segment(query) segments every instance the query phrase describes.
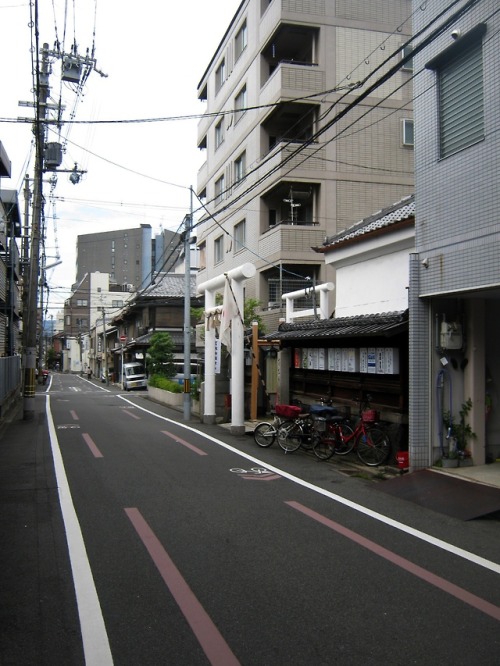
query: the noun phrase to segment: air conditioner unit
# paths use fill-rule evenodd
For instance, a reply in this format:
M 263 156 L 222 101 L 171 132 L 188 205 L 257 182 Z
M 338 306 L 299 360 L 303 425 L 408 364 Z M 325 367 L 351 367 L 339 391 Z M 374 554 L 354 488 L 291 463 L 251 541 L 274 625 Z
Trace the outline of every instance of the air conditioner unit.
M 268 309 L 273 309 L 278 308 L 280 307 L 280 303 L 275 301 L 272 301 L 268 302 Z

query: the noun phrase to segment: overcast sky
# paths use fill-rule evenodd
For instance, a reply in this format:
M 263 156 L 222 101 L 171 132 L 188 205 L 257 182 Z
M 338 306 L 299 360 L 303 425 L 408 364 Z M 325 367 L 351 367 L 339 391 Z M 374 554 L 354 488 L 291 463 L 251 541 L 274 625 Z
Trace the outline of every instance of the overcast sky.
M 77 97 L 71 87 L 60 83 L 60 63 L 55 61 L 50 81 L 52 101 L 59 102 L 61 97 L 67 106 L 62 119 L 79 121 L 152 119 L 203 113 L 205 107 L 197 98 L 197 85 L 241 0 L 187 0 L 178 4 L 162 0 L 144 0 L 138 3 L 121 0 L 39 0 L 39 44 L 48 43 L 52 50 L 56 37 L 68 53 L 75 40 L 81 56 L 95 42 L 96 67 L 108 76 L 102 77 L 94 71 L 86 83 L 83 99 L 74 107 Z M 49 313 L 54 315 L 69 294 L 75 275 L 77 235 L 133 227 L 148 222 L 157 234 L 161 227 L 176 230 L 189 210 L 189 186 L 196 186 L 196 174 L 205 157 L 197 148 L 197 120 L 177 120 L 166 122 L 64 125 L 61 136 L 52 133 L 48 140 L 68 140 L 62 168 L 71 169 L 75 163 L 86 172 L 78 185 L 70 184 L 67 174 L 59 174 L 54 208 L 47 200 L 46 264 L 52 263 L 56 254 L 56 238 L 63 264 L 46 272 L 50 289 Z M 29 162 L 32 138 L 31 124 L 6 121 L 33 116 L 33 109 L 19 106 L 17 102 L 33 100 L 31 53 L 30 6 L 26 0 L 0 0 L 0 49 L 1 53 L 0 138 L 12 163 L 12 179 L 2 179 L 1 186 L 6 189 L 22 189 L 25 174 L 33 175 L 33 159 Z M 44 191 L 47 199 L 51 188 L 46 184 Z M 20 196 L 21 213 L 25 203 Z

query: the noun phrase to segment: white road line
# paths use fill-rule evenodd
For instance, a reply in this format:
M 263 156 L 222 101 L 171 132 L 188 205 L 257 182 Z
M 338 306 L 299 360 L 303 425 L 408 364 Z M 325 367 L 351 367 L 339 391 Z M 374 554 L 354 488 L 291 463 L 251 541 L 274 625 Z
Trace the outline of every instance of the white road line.
M 50 395 L 47 395 L 46 406 L 46 413 L 62 514 L 65 527 L 80 622 L 86 666 L 111 666 L 113 662 L 111 651 L 100 604 L 90 566 L 79 522 L 75 511 L 50 408 Z
M 186 430 L 196 433 L 236 454 L 268 469 L 298 484 L 380 522 L 466 560 L 491 571 L 500 575 L 500 564 L 486 559 L 409 526 L 347 499 L 314 485 L 279 468 L 268 464 L 217 439 L 181 422 L 159 415 L 130 401 L 123 395 L 118 397 L 155 417 L 176 425 Z

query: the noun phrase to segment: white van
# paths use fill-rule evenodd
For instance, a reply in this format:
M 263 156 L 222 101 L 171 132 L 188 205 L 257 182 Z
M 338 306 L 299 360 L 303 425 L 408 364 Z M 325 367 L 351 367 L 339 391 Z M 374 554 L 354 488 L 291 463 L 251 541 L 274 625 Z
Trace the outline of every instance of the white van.
M 122 381 L 123 389 L 126 391 L 137 388 L 147 388 L 147 380 L 144 366 L 137 362 L 131 362 L 129 363 L 124 363 L 122 371 Z

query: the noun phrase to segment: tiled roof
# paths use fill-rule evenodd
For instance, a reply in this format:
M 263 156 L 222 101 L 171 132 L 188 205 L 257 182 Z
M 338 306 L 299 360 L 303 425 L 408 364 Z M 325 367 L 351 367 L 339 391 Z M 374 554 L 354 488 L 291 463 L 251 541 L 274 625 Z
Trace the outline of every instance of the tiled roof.
M 358 222 L 334 236 L 327 238 L 324 244 L 328 249 L 344 241 L 353 239 L 392 225 L 396 223 L 407 219 L 415 215 L 415 196 L 411 195 L 392 205 Z
M 264 336 L 269 340 L 275 339 L 284 341 L 301 340 L 321 340 L 335 338 L 383 336 L 389 337 L 405 331 L 408 327 L 408 310 L 395 312 L 363 315 L 297 323 L 281 323 L 277 332 Z
M 184 297 L 185 283 L 185 278 L 184 274 L 166 273 L 160 273 L 155 276 L 154 283 L 141 292 L 138 296 L 153 298 L 162 298 L 166 297 L 175 298 L 180 298 Z M 190 275 L 190 297 L 196 297 L 196 275 Z

